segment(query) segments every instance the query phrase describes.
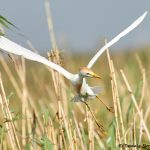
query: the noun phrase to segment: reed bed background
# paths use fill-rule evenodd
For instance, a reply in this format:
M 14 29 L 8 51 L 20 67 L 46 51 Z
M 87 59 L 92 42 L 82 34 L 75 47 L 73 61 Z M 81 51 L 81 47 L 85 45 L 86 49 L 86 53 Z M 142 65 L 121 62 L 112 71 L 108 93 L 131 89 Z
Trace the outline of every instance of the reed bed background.
M 103 78 L 102 81 L 94 80 L 90 79 L 90 84 L 102 85 L 104 91 L 98 96 L 106 103 L 114 108 L 114 113 L 109 112 L 97 99 L 87 102 L 95 115 L 97 120 L 103 125 L 105 131 L 101 132 L 99 128 L 95 123 L 91 114 L 83 103 L 74 103 L 71 100 L 75 93 L 71 85 L 61 76 L 56 72 L 45 67 L 43 65 L 27 61 L 22 58 L 11 56 L 11 58 L 2 56 L 0 58 L 0 68 L 1 72 L 0 79 L 0 99 L 1 109 L 0 118 L 1 122 L 0 131 L 0 143 L 1 149 L 82 149 L 115 149 L 119 148 L 119 144 L 123 144 L 125 143 L 130 145 L 143 144 L 148 144 L 150 140 L 149 125 L 150 121 L 149 116 L 150 107 L 149 106 L 149 66 L 148 51 L 142 51 L 125 54 L 118 56 L 118 54 L 109 55 L 109 53 L 103 55 L 100 61 L 95 66 L 94 70 L 101 74 Z M 84 62 L 77 63 L 76 58 L 80 58 L 77 55 L 73 60 L 68 57 L 67 60 L 72 62 L 66 65 L 70 70 L 78 70 L 77 68 L 82 64 L 86 64 L 88 59 L 81 59 Z
M 100 124 L 104 127 L 103 131 L 98 127 L 89 110 L 82 102 L 75 103 L 71 101 L 75 93 L 72 85 L 59 74 L 49 68 L 37 63 L 28 61 L 23 58 L 17 57 L 13 55 L 1 54 L 0 57 L 0 149 L 6 150 L 10 149 L 14 150 L 19 149 L 33 150 L 38 149 L 48 150 L 69 149 L 88 149 L 92 150 L 97 149 L 129 149 L 129 146 L 136 146 L 130 149 L 137 149 L 137 146 L 148 148 L 150 148 L 150 125 L 149 113 L 150 109 L 149 100 L 150 99 L 149 76 L 150 71 L 149 48 L 144 47 L 136 50 L 131 49 L 127 51 L 119 50 L 122 52 L 110 53 L 108 49 L 92 69 L 103 77 L 102 81 L 98 80 L 90 79 L 87 81 L 92 85 L 101 85 L 103 90 L 99 96 L 105 103 L 114 108 L 114 113 L 109 112 L 97 99 L 88 102 L 91 110 Z M 92 56 L 78 54 L 68 55 L 59 49 L 58 49 L 53 28 L 52 20 L 48 1 L 46 0 L 45 7 L 48 23 L 48 27 L 53 50 L 47 50 L 48 52 L 47 58 L 56 63 L 63 66 L 74 73 L 77 72 L 79 67 L 84 66 Z M 119 144 L 129 144 L 123 147 Z

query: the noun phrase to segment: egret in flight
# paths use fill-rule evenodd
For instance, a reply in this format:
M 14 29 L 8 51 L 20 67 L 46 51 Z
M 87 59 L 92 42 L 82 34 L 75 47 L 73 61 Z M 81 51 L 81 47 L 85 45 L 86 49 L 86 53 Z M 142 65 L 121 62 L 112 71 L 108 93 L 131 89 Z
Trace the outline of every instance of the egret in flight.
M 121 38 L 127 34 L 132 30 L 138 26 L 144 19 L 147 13 L 146 11 L 144 14 L 143 14 L 136 20 L 127 28 L 119 34 L 104 46 L 100 49 L 90 61 L 86 67 L 82 67 L 77 74 L 73 74 L 66 70 L 62 67 L 50 61 L 44 57 L 29 50 L 19 45 L 3 36 L 0 36 L 0 49 L 2 49 L 2 50 L 13 54 L 22 56 L 27 59 L 34 61 L 39 62 L 50 67 L 58 72 L 68 79 L 72 83 L 76 90 L 77 94 L 73 99 L 76 103 L 76 101 L 80 101 L 84 102 L 91 98 L 95 98 L 98 94 L 100 92 L 100 88 L 98 87 L 91 87 L 86 83 L 86 79 L 84 78 L 97 78 L 101 79 L 101 77 L 93 72 L 91 69 L 91 68 L 95 63 L 97 60 L 105 50 L 115 43 Z

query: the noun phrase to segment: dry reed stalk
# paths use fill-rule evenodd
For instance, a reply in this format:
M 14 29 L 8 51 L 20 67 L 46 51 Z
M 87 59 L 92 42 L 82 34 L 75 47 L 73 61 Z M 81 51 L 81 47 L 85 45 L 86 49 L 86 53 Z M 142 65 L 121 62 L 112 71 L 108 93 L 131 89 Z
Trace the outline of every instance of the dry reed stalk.
M 73 118 L 77 132 L 80 144 L 81 144 L 81 149 L 84 150 L 85 149 L 85 145 L 84 145 L 82 137 L 82 133 L 81 132 L 78 124 L 73 111 L 72 110 Z
M 63 105 L 64 110 L 66 115 L 68 114 L 68 110 L 67 99 L 66 90 L 65 92 L 66 86 L 64 81 L 64 77 L 59 73 L 58 73 L 52 69 L 50 69 L 52 76 L 52 78 L 53 82 L 56 95 L 58 103 L 58 111 L 60 110 L 59 105 L 60 107 L 59 103 L 61 103 L 58 101 L 61 101 Z M 51 56 L 51 60 L 57 64 L 61 65 L 60 61 L 59 52 L 57 48 L 54 52 L 53 50 L 52 53 L 57 54 L 52 57 Z M 59 115 L 62 115 L 60 114 L 62 113 L 58 112 Z M 61 119 L 61 116 L 60 117 Z
M 83 108 L 80 103 L 76 103 L 76 105 L 78 109 L 81 113 L 82 114 L 84 115 L 85 114 L 85 110 Z
M 140 118 L 140 125 L 139 132 L 139 136 L 138 143 L 141 144 L 143 133 L 142 120 Z M 143 111 L 141 111 L 142 117 L 143 115 Z
M 0 142 L 0 149 L 2 149 L 4 144 L 4 134 L 1 133 Z M 2 106 L 2 98 L 0 98 L 0 105 Z M 2 107 L 2 112 L 3 112 L 3 108 Z M 0 127 L 3 128 L 3 126 Z M 0 95 L 0 97 L 1 97 L 1 96 Z M 2 128 L 2 130 L 3 130 L 3 129 Z
M 133 144 L 136 145 L 137 144 L 136 139 L 137 135 L 136 134 L 136 116 L 137 118 L 136 114 L 133 119 Z M 134 149 L 136 149 L 135 147 Z
M 61 101 L 62 101 L 64 108 L 67 114 L 67 106 L 66 101 L 63 101 L 66 99 L 67 101 L 66 97 L 68 97 L 65 95 L 65 91 L 62 90 L 65 90 L 61 87 L 65 85 L 64 80 L 64 76 L 63 78 L 61 74 L 56 72 L 52 69 L 49 70 L 51 70 L 52 78 L 55 90 L 56 96 L 57 96 L 58 106 L 58 111 L 59 127 L 59 146 L 61 149 L 63 145 L 62 141 L 63 142 L 62 124 L 61 120 L 62 116 L 61 111 Z M 55 40 L 55 35 L 53 27 L 53 23 L 51 14 L 50 9 L 50 5 L 48 0 L 46 0 L 45 3 L 45 8 L 47 19 L 48 24 L 48 28 L 50 36 L 52 47 L 52 49 L 51 54 L 48 54 L 49 59 L 53 61 L 55 63 L 61 65 L 60 57 L 59 54 L 59 50 L 57 49 L 56 38 Z M 66 98 L 64 99 L 62 99 L 62 98 Z
M 145 113 L 144 119 L 145 121 L 146 122 L 149 116 L 150 110 L 150 105 L 149 105 Z
M 3 58 L 4 57 L 0 56 L 0 60 L 3 67 L 9 78 L 17 93 L 20 99 L 22 96 L 21 91 L 19 86 L 16 81 L 13 75 L 6 62 Z
M 25 60 L 22 56 L 21 61 L 20 63 L 19 60 L 12 56 L 14 55 L 10 55 L 14 63 L 15 68 L 18 76 L 21 82 L 21 88 L 19 89 L 22 89 L 22 99 L 21 97 L 22 105 L 22 114 L 24 118 L 22 120 L 22 145 L 25 146 L 26 144 L 26 137 L 27 133 L 32 133 L 31 121 L 32 115 L 29 104 L 28 95 L 29 95 L 28 92 L 26 82 L 26 69 Z
M 146 88 L 146 69 L 145 69 L 139 56 L 137 55 L 136 54 L 136 59 L 138 63 L 139 69 L 141 73 L 142 77 L 142 84 L 141 97 L 139 101 L 139 109 L 143 109 L 142 108 L 142 105 L 144 100 Z M 140 122 L 139 137 L 139 141 L 137 142 L 141 143 L 142 138 L 143 134 L 143 131 L 142 122 L 140 118 Z M 149 107 L 146 111 L 145 115 L 145 117 L 148 113 L 149 115 Z M 141 110 L 141 113 L 143 119 L 143 111 Z M 146 123 L 146 120 L 144 116 L 144 120 Z M 137 111 L 136 115 L 138 113 Z
M 45 134 L 47 138 L 51 141 L 53 145 L 53 149 L 56 150 L 57 150 L 59 146 L 58 146 L 56 134 L 59 134 L 55 132 L 57 132 L 57 129 L 54 128 L 53 122 L 50 116 L 47 123 L 46 120 L 46 119 L 43 114 L 44 131 L 44 136 Z
M 53 105 L 56 103 L 56 94 L 53 92 L 49 92 L 53 90 L 54 89 L 48 86 L 45 86 L 45 90 L 47 93 L 49 98 L 50 96 L 51 100 L 49 104 L 50 106 L 50 104 Z M 53 111 L 54 112 L 55 112 L 54 107 L 51 106 L 51 108 Z
M 121 107 L 119 97 L 118 88 L 117 84 L 117 80 L 114 68 L 113 61 L 112 62 L 112 69 L 114 72 L 113 76 L 114 74 L 113 79 L 115 88 L 116 96 L 117 105 L 118 111 L 118 115 L 120 120 L 121 130 L 121 135 L 125 136 L 124 135 L 125 132 L 123 120 Z M 123 138 L 125 143 L 126 143 L 126 139 L 124 138 Z
M 146 83 L 145 87 L 146 85 L 145 94 L 145 99 L 150 99 L 150 92 L 149 94 L 150 89 L 149 84 L 150 86 L 150 81 L 149 74 L 146 73 Z M 150 105 L 147 106 L 150 107 Z M 150 66 L 149 67 L 150 69 Z
M 71 143 L 70 141 L 68 149 L 74 150 L 74 146 L 73 143 L 74 145 L 73 136 L 73 132 L 72 134 L 73 128 L 73 124 L 71 119 L 69 119 L 68 126 L 69 133 L 71 140 L 70 138 Z
M 117 147 L 120 142 L 121 144 L 121 136 L 119 130 L 119 121 L 118 117 L 119 113 L 118 115 L 117 101 L 116 97 L 117 97 L 116 91 L 116 87 L 114 81 L 115 79 L 114 74 L 114 70 L 113 63 L 111 59 L 109 54 L 109 50 L 107 48 L 106 52 L 107 51 L 108 64 L 109 64 L 111 79 L 112 93 L 113 98 L 114 110 L 115 114 L 114 112 L 115 116 L 116 126 L 116 145 Z
M 130 145 L 133 143 L 133 129 L 131 124 L 130 133 L 129 131 L 130 136 L 130 140 L 129 138 L 128 142 Z
M 118 126 L 118 130 L 119 132 L 119 120 L 117 119 L 118 117 L 119 116 L 121 128 L 121 134 L 118 132 L 118 139 L 119 139 L 122 133 L 123 138 L 123 142 L 126 143 L 126 137 L 124 136 L 125 134 L 125 130 L 123 120 L 123 116 L 122 118 L 123 114 L 121 108 L 119 97 L 119 94 L 118 89 L 116 76 L 114 67 L 113 62 L 110 57 L 109 51 L 108 47 L 106 50 L 108 61 L 111 74 L 111 78 L 112 90 L 114 86 L 114 90 L 116 94 L 114 94 L 114 99 L 116 95 L 116 98 L 114 105 L 116 112 L 115 117 L 117 117 L 116 120 L 116 122 Z M 105 41 L 105 45 L 107 43 L 106 39 Z M 116 106 L 115 104 L 116 102 L 117 104 Z M 118 109 L 118 114 L 117 112 Z M 113 94 L 113 91 L 112 92 Z
M 3 143 L 4 147 L 3 145 L 3 150 L 8 150 L 8 146 L 7 148 L 8 144 L 7 141 L 4 141 L 4 145 Z
M 47 121 L 46 123 L 46 119 L 44 115 L 42 115 L 43 119 L 44 133 L 45 136 L 46 134 L 46 137 L 50 140 L 53 145 L 53 149 L 56 150 L 58 149 L 57 145 L 56 132 L 54 127 L 53 122 L 50 116 Z
M 53 23 L 51 13 L 50 9 L 51 11 L 50 6 L 50 4 L 48 0 L 45 0 L 45 9 L 47 20 L 48 25 L 49 35 L 51 40 L 52 48 L 53 50 L 57 48 L 56 40 L 54 31 L 53 27 Z
M 63 143 L 62 130 L 63 130 L 62 127 L 62 119 L 61 106 L 61 102 L 62 101 L 58 100 L 58 117 L 59 125 L 58 138 L 59 148 L 62 149 L 63 147 Z
M 22 141 L 22 145 L 25 146 L 26 144 L 26 140 L 25 138 L 27 134 L 26 125 L 27 124 L 26 121 L 26 114 L 27 116 L 26 112 L 28 108 L 27 96 L 26 85 L 26 78 L 25 71 L 26 73 L 25 69 L 26 71 L 25 64 L 25 60 L 22 59 L 22 69 L 19 71 L 23 73 L 18 74 L 22 83 L 22 114 L 25 118 L 22 119 L 22 137 L 23 137 Z
M 16 146 L 14 140 L 15 142 L 13 135 L 12 129 L 10 123 L 9 122 L 5 122 L 6 128 L 8 132 L 8 134 L 9 140 L 6 141 L 10 141 L 10 146 L 11 146 L 13 150 L 15 150 Z M 5 111 L 6 113 L 5 109 L 2 98 L 1 94 L 0 97 L 0 102 L 2 109 L 3 114 L 5 118 L 7 117 Z M 5 141 L 4 140 L 4 142 L 5 142 Z M 1 144 L 1 146 L 2 146 L 2 145 Z M 5 146 L 4 145 L 4 147 L 5 147 Z M 6 145 L 6 147 L 7 147 L 7 146 Z
M 136 100 L 136 99 L 133 93 L 129 83 L 123 71 L 124 70 L 120 70 L 123 80 L 124 81 L 128 91 L 130 95 L 134 105 L 135 105 L 136 110 L 139 116 L 142 121 L 143 126 L 146 133 L 149 141 L 150 141 L 150 134 L 148 130 L 147 126 L 144 120 L 142 114 L 141 116 L 141 112 Z
M 59 51 L 57 47 L 56 41 L 55 34 L 53 26 L 53 22 L 51 13 L 50 4 L 48 0 L 45 0 L 45 10 L 47 19 L 49 34 L 52 46 L 51 55 L 52 53 L 52 58 L 51 60 L 55 63 L 61 65 L 60 57 L 59 55 Z M 67 107 L 67 104 L 66 99 L 67 101 L 66 91 L 61 87 L 65 85 L 64 81 L 64 77 L 60 74 L 55 72 L 54 70 L 50 69 L 51 70 L 53 82 L 55 87 L 55 91 L 57 96 L 58 101 L 59 100 L 63 98 L 65 98 L 62 102 L 64 107 L 65 113 L 68 114 L 67 109 L 68 111 Z M 50 56 L 49 53 L 48 56 Z M 59 111 L 59 108 L 58 109 Z
M 141 60 L 139 56 L 137 54 L 136 57 L 139 67 L 142 77 L 142 84 L 143 82 L 142 87 L 141 97 L 139 101 L 140 103 L 139 104 L 139 108 L 141 108 L 143 103 L 144 98 L 146 89 L 146 72 L 145 68 L 144 68 Z
M 143 134 L 143 129 L 142 120 L 140 118 L 140 128 L 139 141 L 139 145 L 141 143 Z M 141 118 L 144 118 L 145 123 L 146 122 L 149 116 L 150 108 L 150 107 L 148 107 L 145 113 L 145 116 L 143 117 Z M 143 111 L 141 109 L 141 115 L 143 116 Z
M 142 76 L 142 84 L 143 82 L 142 86 L 141 99 L 140 97 L 138 108 L 139 106 L 139 110 L 143 108 L 142 107 L 142 106 L 145 94 L 146 84 L 146 72 L 144 67 L 143 66 L 142 61 L 141 61 L 139 56 L 137 55 L 136 54 L 136 59 L 138 63 L 139 68 Z M 140 127 L 139 131 L 140 129 L 139 134 L 139 141 L 138 141 L 140 145 L 143 133 L 142 130 L 143 130 L 141 116 L 140 118 Z M 133 124 L 135 125 L 135 120 L 137 119 L 135 119 L 137 116 L 138 112 L 134 113 L 134 120 Z M 136 139 L 135 141 L 136 136 L 135 134 L 133 140 L 134 138 L 134 144 L 136 144 Z M 142 112 L 144 111 L 141 110 L 141 114 L 143 117 L 143 113 Z M 137 133 L 135 131 L 134 129 L 134 133 Z M 146 123 L 145 117 L 144 120 Z M 146 113 L 145 114 L 146 116 Z M 134 128 L 135 130 L 135 127 Z
M 53 23 L 50 9 L 50 4 L 48 0 L 45 0 L 45 10 L 47 19 L 49 34 L 52 46 L 51 54 L 48 53 L 48 57 L 51 61 L 51 57 L 53 62 L 54 61 L 56 63 L 60 63 L 59 53 L 57 47 L 55 35 L 53 27 Z M 59 76 L 60 76 L 58 72 L 57 74 L 54 70 L 53 72 L 53 69 L 50 69 L 52 74 L 52 78 L 54 83 L 55 91 L 56 93 L 60 92 L 60 89 L 58 88 L 59 84 Z M 60 96 L 59 94 L 58 97 Z
M 19 66 L 19 69 L 15 64 L 16 71 L 20 79 L 22 86 L 22 115 L 26 118 L 22 120 L 22 134 L 23 132 L 22 136 L 25 137 L 26 137 L 27 130 L 28 128 L 28 133 L 31 133 L 31 127 L 30 123 L 31 123 L 29 118 L 31 118 L 31 113 L 29 109 L 28 95 L 27 97 L 28 93 L 26 83 L 26 69 L 25 64 L 25 60 L 22 56 L 21 62 Z M 26 139 L 24 139 L 22 141 L 24 146 L 25 144 L 26 146 Z
M 27 96 L 27 92 L 26 88 L 27 90 L 26 83 L 26 69 L 25 64 L 25 60 L 22 56 L 21 61 L 21 63 L 15 63 L 14 63 L 16 71 L 20 79 L 22 87 L 21 86 L 22 90 L 22 114 L 25 118 L 22 119 L 22 144 L 24 147 L 26 144 L 26 138 L 25 138 L 27 134 L 27 130 L 26 129 L 27 125 L 30 126 L 29 124 L 31 123 L 27 123 L 27 120 L 29 119 L 26 119 L 27 115 L 27 113 L 30 114 L 29 110 L 27 109 L 29 109 Z M 30 130 L 28 133 L 31 133 L 31 126 L 30 128 L 29 126 Z M 14 62 L 17 60 L 13 59 L 14 61 Z M 19 66 L 15 64 L 20 64 Z M 11 56 L 12 58 L 14 57 L 12 56 Z
M 106 149 L 99 136 L 95 131 L 94 134 L 95 139 L 97 142 L 99 146 L 99 149 L 104 150 Z
M 54 126 L 52 120 L 50 120 L 51 129 L 52 131 L 52 136 L 51 134 L 52 138 L 52 141 L 54 145 L 53 144 L 54 148 L 53 146 L 54 150 L 57 150 L 57 143 L 56 132 L 54 128 Z
M 79 149 L 79 147 L 76 134 L 76 130 L 74 128 L 73 130 L 73 144 L 74 142 L 73 146 L 74 144 L 74 149 L 77 150 Z
M 47 136 L 50 141 L 52 141 L 52 127 L 51 122 L 52 122 L 50 117 L 49 121 L 50 120 L 48 123 L 47 132 Z
M 68 126 L 69 126 L 68 120 L 67 120 L 62 107 L 61 108 L 62 115 L 63 119 L 63 122 L 65 127 L 66 135 L 67 133 L 68 143 L 71 143 L 72 141 L 72 136 L 70 134 Z M 73 149 L 73 145 L 71 145 L 71 149 Z
M 13 74 L 9 68 L 7 64 L 3 58 L 4 57 L 0 56 L 0 60 L 2 65 L 8 76 L 10 80 L 10 81 L 15 89 L 19 98 L 20 98 L 20 99 L 22 103 L 22 91 L 21 91 L 19 86 L 16 81 L 13 75 Z M 28 93 L 27 97 L 28 95 L 29 102 L 35 113 L 37 119 L 40 126 L 41 131 L 43 128 L 42 123 L 39 118 L 38 115 L 38 113 L 37 108 L 36 108 L 32 98 L 31 97 L 29 92 L 26 93 Z
M 131 128 L 131 126 L 130 126 L 126 129 L 124 137 L 125 136 L 127 138 L 125 139 L 130 139 L 128 138 Z M 128 141 L 129 141 L 130 140 L 128 140 Z
M 65 83 L 64 79 L 61 75 L 61 81 L 60 79 L 61 83 L 61 91 L 62 95 L 60 96 L 62 96 L 62 100 L 64 112 L 67 117 L 68 115 L 68 103 L 67 94 L 66 90 L 67 92 L 67 87 Z M 70 101 L 69 100 L 69 102 L 70 102 Z
M 15 127 L 13 120 L 13 119 L 9 106 L 6 96 L 5 91 L 4 89 L 2 79 L 0 74 L 0 82 L 1 94 L 0 99 L 3 112 L 6 117 L 7 120 L 6 119 L 6 123 L 7 121 L 8 119 L 8 123 L 6 125 L 6 126 L 8 130 L 9 137 L 11 142 L 12 147 L 14 150 L 17 149 L 21 150 L 20 143 L 19 144 L 19 139 L 18 139 Z
M 44 129 L 44 133 L 48 138 L 50 134 L 50 133 L 48 129 L 49 127 L 48 126 L 48 122 L 47 124 L 46 119 L 44 115 L 45 114 L 42 114 L 43 122 L 44 127 L 45 125 Z
M 94 150 L 94 125 L 93 118 L 91 118 L 90 114 L 86 115 L 88 116 L 87 120 L 88 126 L 88 137 L 89 139 L 88 138 L 89 146 L 89 150 Z M 88 113 L 89 113 L 89 112 L 88 111 Z
M 63 110 L 62 106 L 60 107 L 61 111 L 60 109 L 62 116 L 61 114 L 62 118 L 61 117 L 62 121 L 62 126 L 66 125 L 64 126 L 66 127 L 61 129 L 61 133 L 63 141 L 64 146 L 65 150 L 67 146 L 66 145 L 66 140 L 64 134 L 64 128 L 66 132 L 69 133 L 67 126 L 67 122 L 65 116 L 64 110 Z
M 52 69 L 49 70 L 51 70 L 52 78 L 54 84 L 56 96 L 57 96 L 58 104 L 58 110 L 59 126 L 59 146 L 61 149 L 63 144 L 62 141 L 63 139 L 62 134 L 62 130 L 61 117 L 62 119 L 61 112 L 61 100 L 64 96 L 62 92 L 62 84 L 60 83 L 64 83 L 64 79 L 61 74 L 60 74 L 56 72 Z M 53 24 L 50 10 L 50 5 L 48 1 L 46 0 L 45 3 L 45 8 L 47 19 L 49 32 L 52 46 L 52 52 L 51 50 L 52 58 L 50 54 L 48 54 L 50 60 L 51 60 L 55 63 L 60 65 L 61 64 L 59 54 L 59 52 L 57 48 L 55 36 L 53 28 Z M 67 107 L 64 109 L 67 110 Z M 65 106 L 67 106 L 66 104 Z
M 65 150 L 67 150 L 66 140 L 64 134 L 64 129 L 62 129 L 61 136 L 62 134 L 63 145 L 65 146 L 63 146 Z
M 100 130 L 103 135 L 105 135 L 105 131 L 104 128 L 99 122 L 91 109 L 89 105 L 86 101 L 82 101 L 86 106 L 86 112 L 87 112 L 87 108 L 93 118 L 96 124 Z M 87 115 L 86 117 L 86 121 L 88 119 L 88 113 L 85 114 Z
M 44 129 L 43 124 L 43 123 L 40 119 L 37 108 L 36 109 L 35 104 L 33 100 L 34 99 L 32 99 L 30 94 L 28 90 L 28 96 L 27 94 L 28 98 L 27 96 L 28 100 L 28 101 L 30 105 L 30 106 L 33 110 L 35 114 L 35 116 L 37 120 L 39 126 L 39 130 L 37 130 L 41 133 L 42 133 Z

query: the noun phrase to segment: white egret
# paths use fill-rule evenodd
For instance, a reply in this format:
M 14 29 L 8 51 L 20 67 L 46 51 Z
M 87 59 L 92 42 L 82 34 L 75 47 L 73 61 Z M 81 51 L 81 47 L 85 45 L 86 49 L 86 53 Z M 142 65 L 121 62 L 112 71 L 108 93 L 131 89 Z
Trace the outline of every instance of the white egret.
M 20 55 L 27 59 L 34 61 L 39 62 L 52 68 L 57 71 L 71 81 L 77 92 L 77 94 L 74 98 L 73 100 L 76 101 L 80 101 L 84 102 L 88 99 L 91 98 L 95 98 L 100 91 L 100 88 L 98 87 L 90 87 L 86 82 L 85 78 L 89 77 L 90 78 L 102 78 L 96 74 L 90 69 L 101 55 L 105 50 L 115 43 L 121 38 L 127 34 L 132 30 L 138 26 L 144 19 L 147 13 L 148 12 L 146 12 L 142 15 L 127 28 L 119 34 L 98 51 L 95 55 L 90 61 L 87 66 L 88 67 L 82 67 L 77 74 L 73 74 L 69 72 L 60 66 L 50 61 L 44 57 L 29 50 L 19 45 L 3 36 L 0 36 L 0 49 L 2 49 L 2 50 L 16 55 Z

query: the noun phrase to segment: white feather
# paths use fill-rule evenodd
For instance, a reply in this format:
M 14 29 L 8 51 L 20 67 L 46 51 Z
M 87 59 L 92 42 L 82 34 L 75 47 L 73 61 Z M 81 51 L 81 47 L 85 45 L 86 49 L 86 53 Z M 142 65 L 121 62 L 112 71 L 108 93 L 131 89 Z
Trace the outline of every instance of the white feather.
M 147 10 L 143 15 L 142 15 L 135 21 L 127 28 L 114 38 L 108 43 L 98 51 L 90 61 L 87 66 L 89 68 L 91 68 L 94 64 L 104 51 L 112 45 L 116 43 L 121 38 L 127 34 L 135 28 L 143 21 L 146 16 L 148 12 Z
M 60 66 L 50 61 L 44 57 L 37 54 L 23 47 L 8 39 L 2 36 L 0 36 L 0 49 L 2 49 L 2 50 L 13 54 L 20 55 L 27 59 L 34 61 L 39 62 L 52 68 L 60 73 L 66 77 L 67 79 L 71 80 L 74 76 L 74 75 L 66 70 Z

